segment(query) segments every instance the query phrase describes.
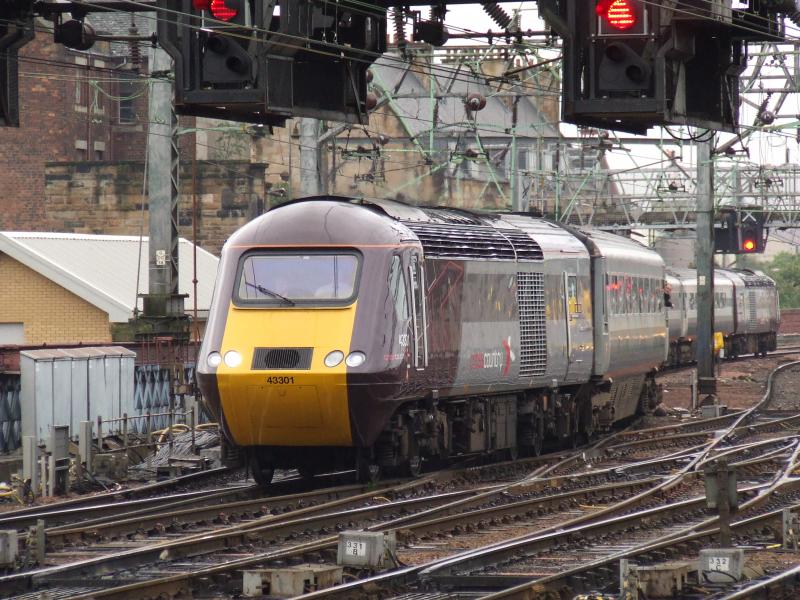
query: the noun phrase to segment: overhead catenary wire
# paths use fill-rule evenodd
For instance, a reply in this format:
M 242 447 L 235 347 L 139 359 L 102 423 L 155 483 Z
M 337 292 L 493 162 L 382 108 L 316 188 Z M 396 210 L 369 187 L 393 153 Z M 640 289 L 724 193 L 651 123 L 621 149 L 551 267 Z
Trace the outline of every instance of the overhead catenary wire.
M 69 66 L 75 66 L 73 65 L 66 65 Z M 290 144 L 292 143 L 290 142 L 289 142 Z M 413 117 L 412 116 L 412 118 L 413 118 Z M 285 166 L 285 165 L 284 164 L 284 166 Z

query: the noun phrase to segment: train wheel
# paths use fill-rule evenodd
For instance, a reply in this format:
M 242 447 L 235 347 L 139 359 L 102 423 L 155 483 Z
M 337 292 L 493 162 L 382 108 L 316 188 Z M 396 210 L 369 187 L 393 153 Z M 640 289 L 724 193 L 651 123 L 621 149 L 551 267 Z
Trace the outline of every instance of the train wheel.
M 357 480 L 361 483 L 376 483 L 380 480 L 382 473 L 381 467 L 375 460 L 370 451 L 365 453 L 359 452 L 356 458 L 356 472 Z
M 273 464 L 269 461 L 254 456 L 251 462 L 251 470 L 255 481 L 262 487 L 267 487 L 272 481 L 275 469 Z
M 414 428 L 410 423 L 406 429 L 406 438 L 408 441 L 408 446 L 404 449 L 405 459 L 402 461 L 400 469 L 401 473 L 410 477 L 419 477 L 422 472 L 422 456 L 419 451 L 419 440 L 414 432 Z
M 544 432 L 544 419 L 542 414 L 535 419 L 533 426 L 533 442 L 531 449 L 534 456 L 540 456 L 543 450 Z
M 406 471 L 410 477 L 419 477 L 423 469 L 422 464 L 422 460 L 421 456 L 417 453 L 409 457 L 406 463 Z

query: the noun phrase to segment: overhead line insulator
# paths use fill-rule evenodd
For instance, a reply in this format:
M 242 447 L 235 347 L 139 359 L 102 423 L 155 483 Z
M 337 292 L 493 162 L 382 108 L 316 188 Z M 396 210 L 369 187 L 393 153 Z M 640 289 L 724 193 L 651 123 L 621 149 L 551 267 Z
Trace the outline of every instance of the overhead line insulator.
M 480 2 L 486 12 L 494 21 L 498 26 L 505 30 L 510 29 L 513 22 L 513 20 L 497 2 Z

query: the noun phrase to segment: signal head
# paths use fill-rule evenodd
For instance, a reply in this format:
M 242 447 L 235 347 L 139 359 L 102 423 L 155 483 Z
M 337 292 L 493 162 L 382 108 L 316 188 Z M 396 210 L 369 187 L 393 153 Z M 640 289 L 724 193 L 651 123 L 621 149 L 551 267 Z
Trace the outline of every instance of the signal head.
M 647 33 L 646 12 L 641 0 L 599 0 L 596 5 L 595 10 L 598 20 L 598 34 L 602 36 L 615 35 L 641 35 Z

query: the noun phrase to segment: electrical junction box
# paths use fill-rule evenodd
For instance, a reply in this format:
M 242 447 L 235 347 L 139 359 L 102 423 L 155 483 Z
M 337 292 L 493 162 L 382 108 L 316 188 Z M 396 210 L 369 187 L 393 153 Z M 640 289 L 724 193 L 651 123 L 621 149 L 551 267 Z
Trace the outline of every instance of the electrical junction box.
M 727 405 L 716 405 L 707 405 L 701 406 L 701 412 L 702 418 L 714 418 L 718 417 L 723 416 L 727 413 Z
M 392 563 L 391 558 L 396 553 L 396 537 L 394 532 L 387 532 L 344 531 L 339 534 L 337 560 L 337 564 L 345 566 L 380 568 Z
M 289 598 L 299 596 L 306 593 L 335 586 L 342 582 L 342 568 L 333 566 L 304 564 L 296 566 L 276 569 L 269 569 L 247 570 L 243 571 L 243 597 L 258 597 L 265 596 Z
M 744 564 L 744 550 L 735 548 L 720 548 L 716 549 L 704 549 L 700 551 L 698 570 L 698 580 L 701 585 L 706 582 L 713 583 L 726 583 L 731 584 L 740 580 L 742 576 L 742 571 Z
M 673 598 L 680 594 L 687 583 L 689 573 L 692 569 L 689 562 L 668 562 L 649 566 L 637 566 L 636 571 L 639 581 L 639 588 L 645 592 L 647 598 Z
M 18 554 L 18 535 L 16 530 L 2 530 L 0 533 L 0 568 L 5 569 L 13 569 L 16 565 Z

